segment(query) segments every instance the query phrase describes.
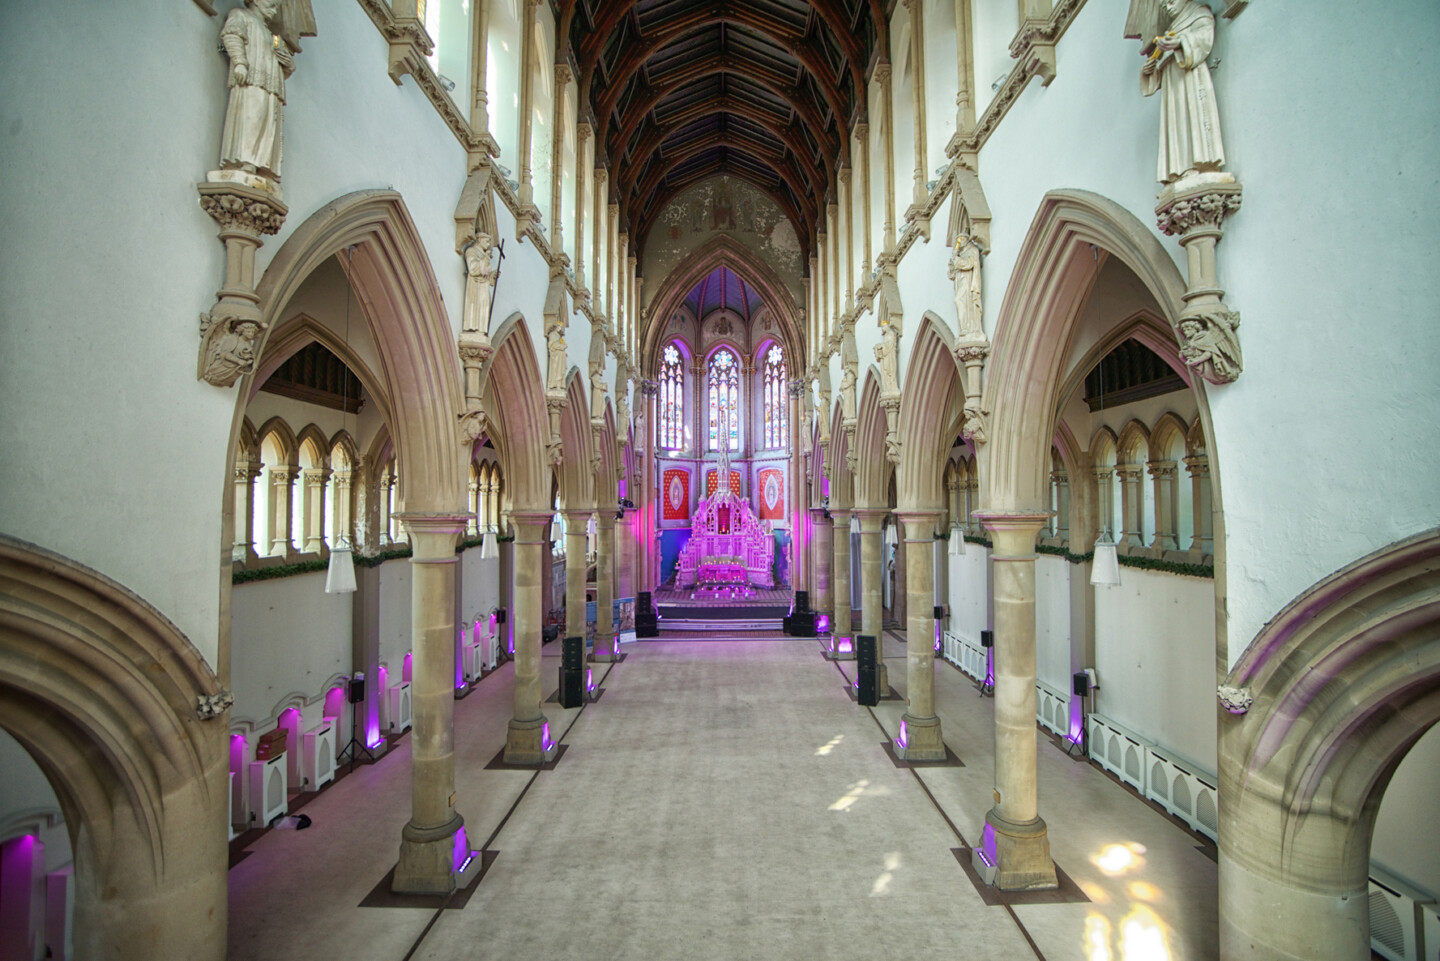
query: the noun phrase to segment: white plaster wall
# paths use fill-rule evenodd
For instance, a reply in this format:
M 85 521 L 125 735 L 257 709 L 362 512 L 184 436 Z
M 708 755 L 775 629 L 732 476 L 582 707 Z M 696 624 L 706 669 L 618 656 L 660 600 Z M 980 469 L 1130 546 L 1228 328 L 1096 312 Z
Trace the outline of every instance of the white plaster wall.
M 401 683 L 404 657 L 412 648 L 411 599 L 412 571 L 410 559 L 398 559 L 385 562 L 380 566 L 379 639 L 379 661 L 387 667 L 391 686 Z
M 957 110 L 955 102 L 959 76 L 955 24 L 955 4 L 943 2 L 924 6 L 923 22 L 926 92 L 927 155 L 926 162 L 927 182 L 936 179 L 937 173 L 947 164 L 945 150 L 955 131 Z
M 473 625 L 477 619 L 488 622 L 488 615 L 492 608 L 500 606 L 499 583 L 499 558 L 481 559 L 479 548 L 464 550 L 459 559 L 461 570 L 461 598 L 459 623 Z
M 72 859 L 69 836 L 57 796 L 43 772 L 26 749 L 5 730 L 0 728 L 0 771 L 5 772 L 0 782 L 0 829 L 40 812 L 53 814 L 57 819 L 53 827 L 46 826 L 43 818 L 39 818 L 42 828 L 36 836 L 44 845 L 46 871 L 53 871 L 69 863 Z M 7 830 L 0 834 L 0 842 L 19 835 Z
M 1071 683 L 1070 634 L 1070 579 L 1075 567 L 1062 557 L 1051 555 L 1039 555 L 1036 564 L 1036 617 L 1037 679 L 1061 691 L 1069 691 Z
M 1009 45 L 1018 30 L 1018 7 L 1015 0 L 972 0 L 972 31 L 974 51 L 974 76 L 977 120 L 995 96 L 993 84 L 1006 76 L 1014 65 L 1009 53 Z
M 988 599 L 989 591 L 989 578 L 988 549 L 976 544 L 967 544 L 965 555 L 950 557 L 949 574 L 950 632 L 979 643 L 981 631 L 990 628 Z
M 235 585 L 232 592 L 232 688 L 236 698 L 231 721 L 252 720 L 262 728 L 271 727 L 278 708 L 289 695 L 298 694 L 309 700 L 322 699 L 331 677 L 352 672 L 352 594 L 327 594 L 324 590 L 326 573 L 324 571 Z
M 1440 897 L 1440 833 L 1435 830 L 1440 794 L 1440 727 L 1432 727 L 1411 749 L 1396 771 L 1383 797 L 1372 838 L 1371 861 L 1436 897 Z
M 1146 738 L 1183 755 L 1213 773 L 1217 767 L 1213 625 L 1213 592 L 1212 581 L 1123 567 L 1120 586 L 1095 589 L 1096 667 L 1100 687 L 1095 699 L 1095 710 Z

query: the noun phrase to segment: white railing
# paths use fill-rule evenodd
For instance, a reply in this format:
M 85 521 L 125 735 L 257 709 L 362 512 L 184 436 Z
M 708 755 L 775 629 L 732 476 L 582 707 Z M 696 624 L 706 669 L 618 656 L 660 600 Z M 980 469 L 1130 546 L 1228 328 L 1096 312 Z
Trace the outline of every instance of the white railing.
M 275 819 L 287 813 L 288 807 L 286 758 L 283 753 L 269 760 L 249 762 L 250 807 L 252 818 L 260 828 L 267 826 Z
M 302 770 L 308 789 L 314 791 L 334 779 L 336 758 L 335 727 L 334 722 L 327 719 L 323 724 L 303 735 Z
M 1436 919 L 1434 898 L 1416 889 L 1372 864 L 1369 882 L 1369 904 L 1371 945 L 1374 952 L 1391 961 L 1420 961 L 1434 957 L 1440 943 L 1432 943 L 1432 938 L 1440 936 L 1440 925 Z
M 1188 825 L 1192 830 L 1218 842 L 1218 797 L 1215 778 L 1202 770 L 1196 765 L 1160 747 L 1147 744 L 1145 751 L 1146 788 L 1142 793 Z
M 412 724 L 412 714 L 411 687 L 410 682 L 404 682 L 391 687 L 387 693 L 389 729 L 394 733 L 398 734 L 409 729 Z
M 1063 738 L 1070 734 L 1070 703 L 1068 695 L 1044 683 L 1037 680 L 1036 684 L 1037 694 L 1037 720 L 1041 726 Z

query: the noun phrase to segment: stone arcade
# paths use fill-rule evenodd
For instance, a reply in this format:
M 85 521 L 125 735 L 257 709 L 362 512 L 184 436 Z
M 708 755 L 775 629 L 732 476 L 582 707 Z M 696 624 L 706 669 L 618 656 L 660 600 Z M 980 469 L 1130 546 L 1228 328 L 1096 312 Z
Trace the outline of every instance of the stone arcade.
M 84 959 L 708 957 L 1223 958 L 1232 961 L 1435 957 L 1440 947 L 1440 574 L 1440 363 L 1440 227 L 1425 207 L 1440 173 L 1440 13 L 1432 3 L 1289 5 L 1263 0 L 170 0 L 128 5 L 62 1 L 0 5 L 0 224 L 0 957 Z M 716 586 L 734 576 L 782 606 L 803 595 L 831 638 L 659 621 L 659 638 L 620 642 L 677 574 Z M 561 658 L 550 636 L 593 636 L 582 708 L 549 699 Z M 878 637 L 878 704 L 857 704 L 858 669 L 837 652 L 860 634 Z M 302 808 L 311 828 L 274 831 Z

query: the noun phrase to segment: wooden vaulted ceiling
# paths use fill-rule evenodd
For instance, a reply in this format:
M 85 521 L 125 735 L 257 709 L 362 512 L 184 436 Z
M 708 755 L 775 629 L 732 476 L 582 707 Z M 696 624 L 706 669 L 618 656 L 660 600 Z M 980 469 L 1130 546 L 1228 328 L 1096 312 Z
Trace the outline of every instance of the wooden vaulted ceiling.
M 580 81 L 580 100 L 594 125 L 598 163 L 609 168 L 612 201 L 619 203 L 632 246 L 640 250 L 664 206 L 687 186 L 721 173 L 747 181 L 775 201 L 808 244 L 833 192 L 838 167 L 849 165 L 847 130 L 866 112 L 865 75 L 875 49 L 884 49 L 885 0 L 560 0 L 560 25 Z

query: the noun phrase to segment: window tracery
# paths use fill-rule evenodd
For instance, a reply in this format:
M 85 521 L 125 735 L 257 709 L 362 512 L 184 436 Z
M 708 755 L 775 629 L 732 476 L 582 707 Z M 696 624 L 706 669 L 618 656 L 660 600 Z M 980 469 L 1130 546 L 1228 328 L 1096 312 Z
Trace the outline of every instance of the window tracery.
M 782 448 L 788 446 L 788 412 L 786 383 L 787 379 L 783 348 L 776 343 L 766 351 L 763 372 L 763 435 L 765 448 Z
M 727 349 L 722 349 L 712 357 L 708 370 L 709 449 L 739 451 L 739 365 L 733 353 Z
M 683 365 L 680 351 L 673 343 L 664 348 L 659 378 L 660 388 L 659 444 L 663 449 L 677 450 L 683 448 L 685 436 L 684 425 L 685 410 Z

